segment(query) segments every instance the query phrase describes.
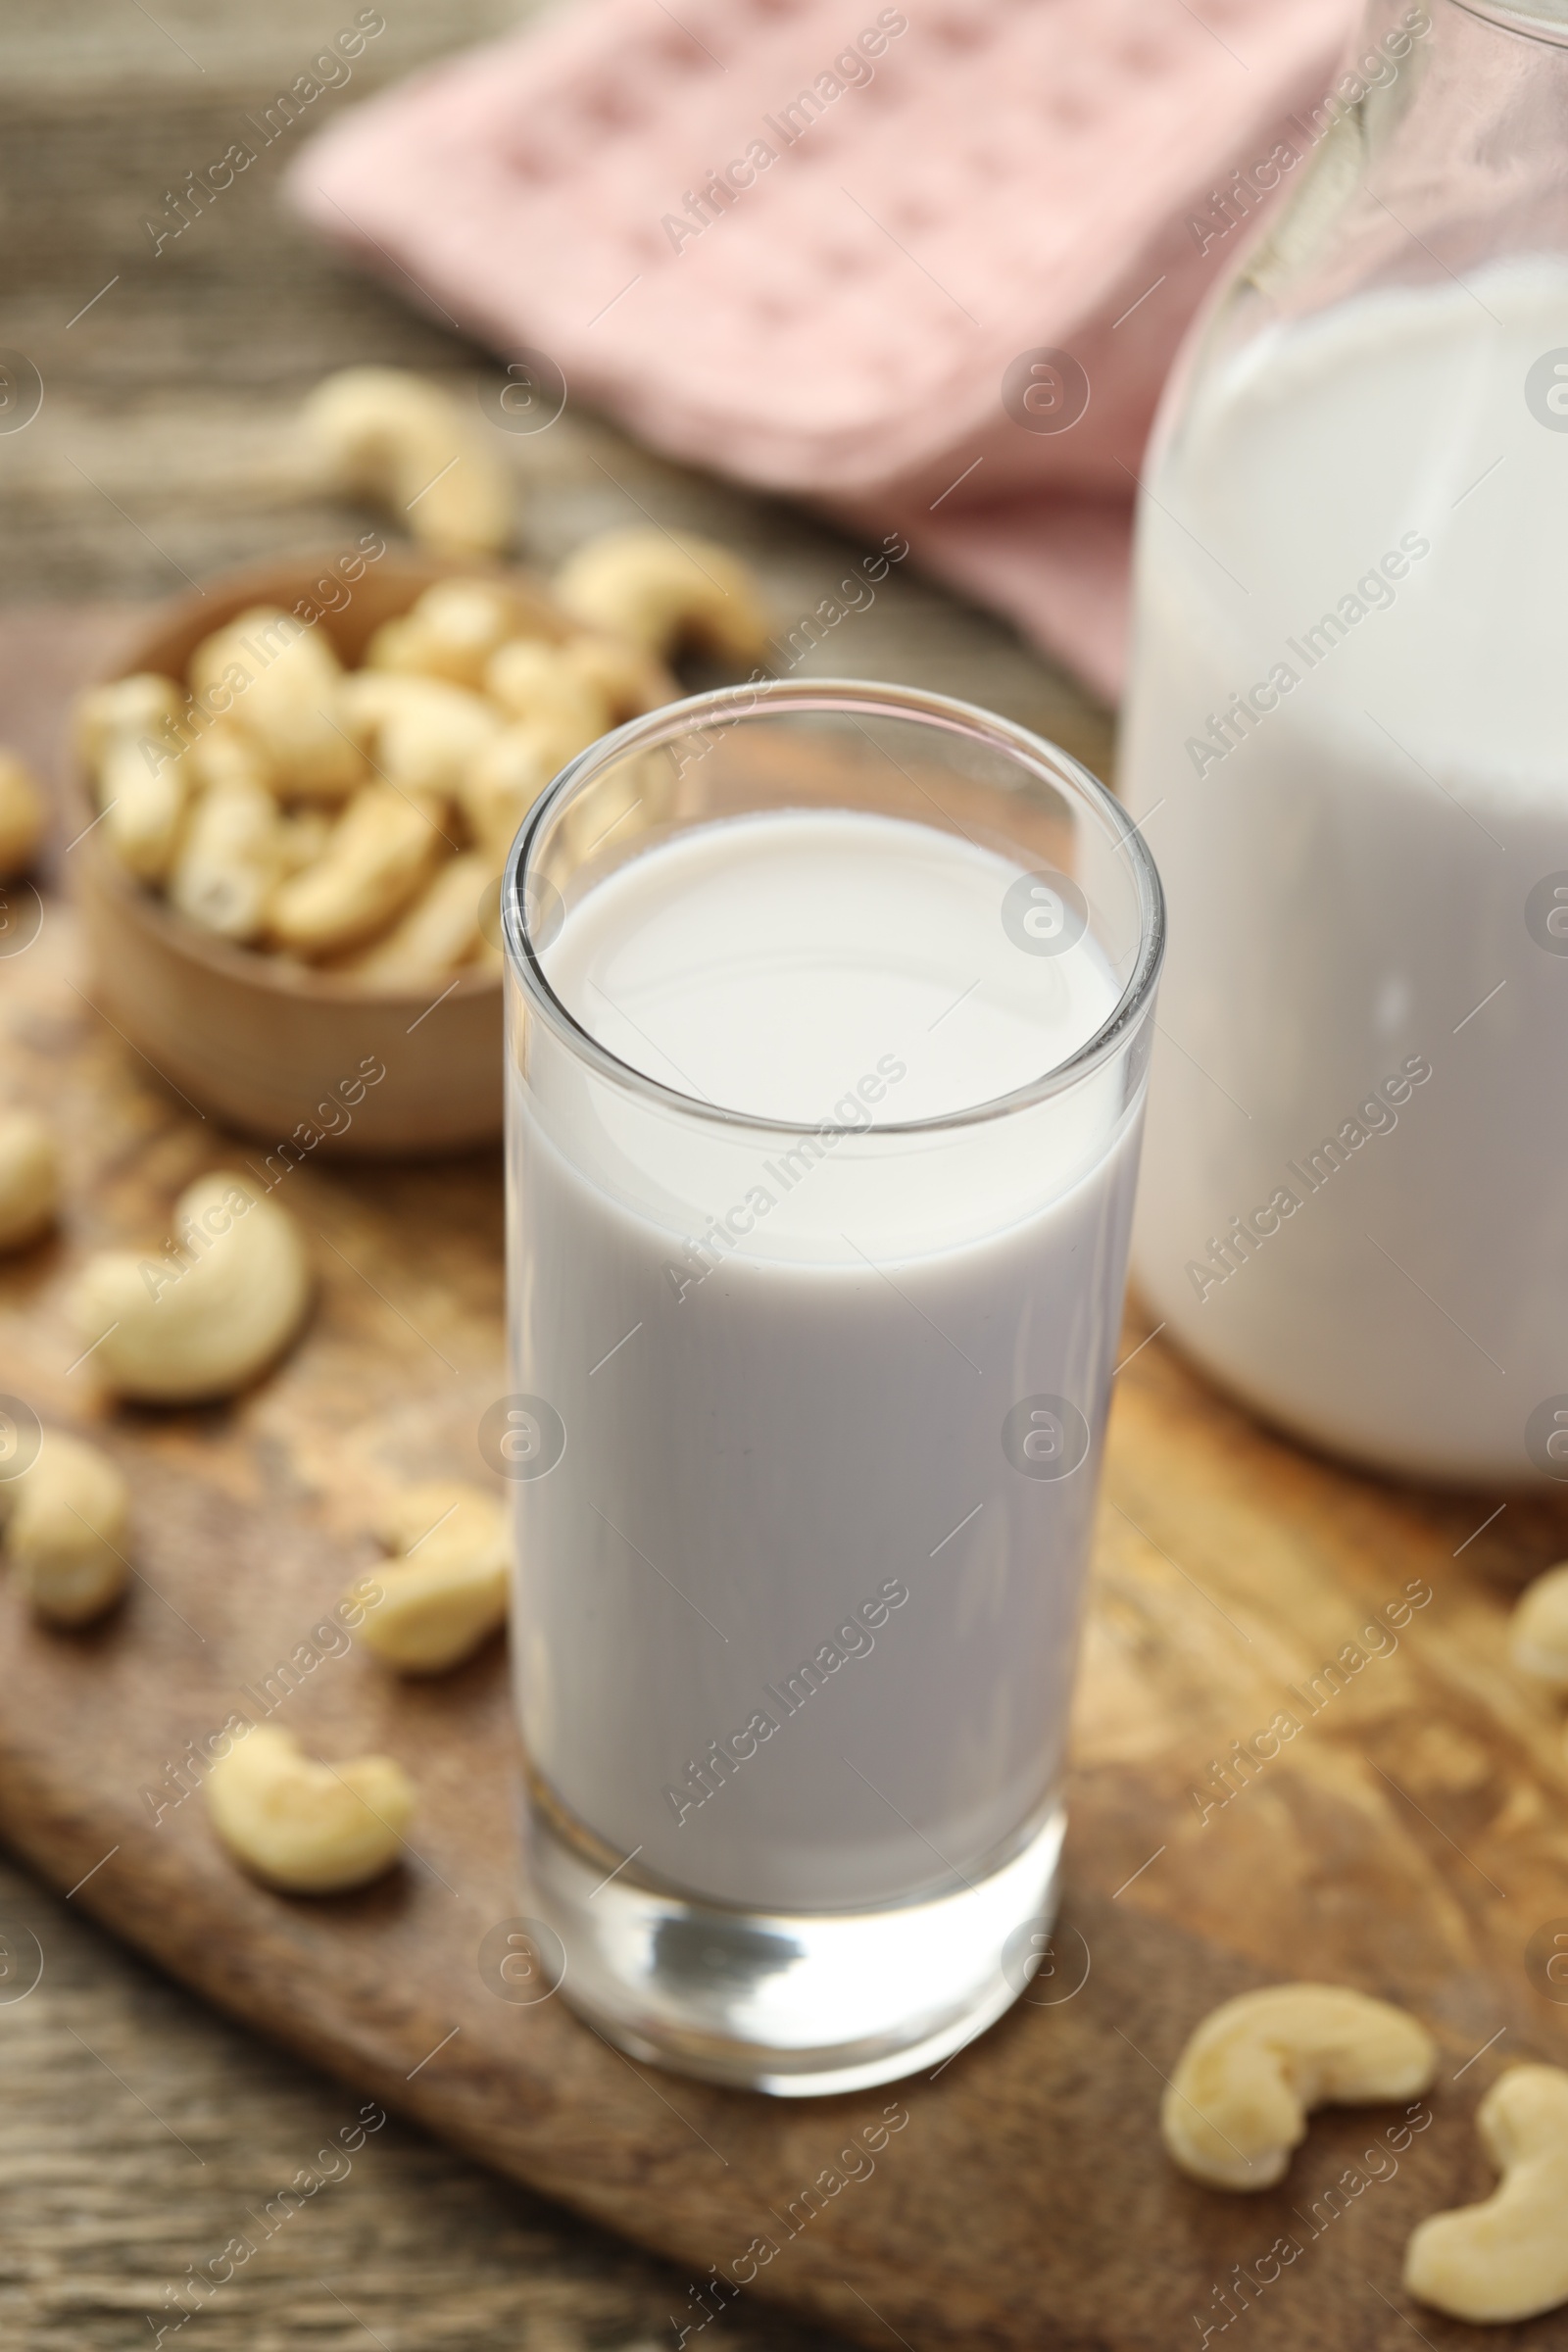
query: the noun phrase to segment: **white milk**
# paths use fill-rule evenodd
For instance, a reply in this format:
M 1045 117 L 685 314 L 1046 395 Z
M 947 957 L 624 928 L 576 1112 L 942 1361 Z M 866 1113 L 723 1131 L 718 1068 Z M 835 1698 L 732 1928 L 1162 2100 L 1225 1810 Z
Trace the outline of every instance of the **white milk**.
M 1162 870 L 1171 919 L 1133 1270 L 1151 1305 L 1188 1348 L 1263 1409 L 1311 1438 L 1403 1471 L 1488 1479 L 1527 1473 L 1526 1418 L 1568 1388 L 1567 960 L 1526 927 L 1531 890 L 1568 866 L 1568 744 L 1563 684 L 1568 595 L 1568 440 L 1526 405 L 1527 372 L 1568 338 L 1568 275 L 1544 263 L 1457 284 L 1365 297 L 1307 326 L 1280 330 L 1201 384 L 1183 432 L 1161 460 L 1141 521 L 1137 640 L 1123 789 Z
M 1021 954 L 1004 932 L 1000 903 L 1020 869 L 957 837 L 885 817 L 798 810 L 710 822 L 641 854 L 585 898 L 544 958 L 564 1005 L 619 1056 L 689 1097 L 778 1120 L 832 1123 L 820 1136 L 718 1125 L 598 1080 L 533 1018 L 513 1109 L 520 1312 L 514 1386 L 556 1407 L 567 1442 L 550 1474 L 519 1484 L 518 1687 L 531 1764 L 557 1803 L 636 1874 L 737 1906 L 854 1909 L 966 1881 L 1009 1858 L 1056 1806 L 1099 1447 L 1060 1479 L 1019 1474 L 1003 1448 L 1004 1420 L 1020 1398 L 1065 1396 L 1101 1428 L 1116 1333 L 1138 1135 L 1109 1069 L 1054 1100 L 952 1133 L 875 1133 L 996 1099 L 1044 1075 L 1098 1031 L 1119 991 L 1090 942 L 1054 957 Z M 1031 1447 L 1048 1459 L 1059 1425 L 1045 1422 Z

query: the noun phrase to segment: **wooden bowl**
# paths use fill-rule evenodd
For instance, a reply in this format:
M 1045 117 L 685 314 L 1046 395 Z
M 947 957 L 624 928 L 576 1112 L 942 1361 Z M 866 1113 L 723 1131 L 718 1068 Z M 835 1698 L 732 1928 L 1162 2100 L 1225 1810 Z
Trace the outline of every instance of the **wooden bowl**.
M 94 970 L 94 999 L 166 1080 L 205 1110 L 288 1156 L 320 1151 L 351 1156 L 446 1153 L 491 1141 L 502 1129 L 503 982 L 494 970 L 462 970 L 450 982 L 369 992 L 363 983 L 240 948 L 195 926 L 125 870 L 96 832 L 88 832 L 71 860 Z M 250 606 L 266 604 L 291 611 L 316 592 L 333 559 L 238 569 L 158 610 L 107 675 L 152 670 L 182 680 L 195 645 Z M 348 666 L 358 665 L 370 634 L 438 578 L 483 572 L 487 567 L 390 547 L 348 590 L 348 604 L 317 620 Z M 496 573 L 536 612 L 540 633 L 559 639 L 570 633 L 536 581 L 516 572 Z

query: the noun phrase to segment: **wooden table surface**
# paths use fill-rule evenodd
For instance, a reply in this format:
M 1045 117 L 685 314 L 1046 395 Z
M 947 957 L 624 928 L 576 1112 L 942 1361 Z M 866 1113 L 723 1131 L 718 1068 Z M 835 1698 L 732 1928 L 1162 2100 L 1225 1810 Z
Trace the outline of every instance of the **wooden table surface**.
M 24 431 L 0 437 L 0 599 L 10 604 L 165 596 L 222 564 L 336 540 L 348 517 L 312 498 L 288 438 L 298 398 L 327 368 L 376 360 L 471 377 L 485 359 L 311 247 L 275 207 L 281 141 L 183 236 L 155 255 L 144 223 L 189 170 L 221 153 L 248 109 L 267 103 L 355 11 L 281 0 L 260 9 L 228 0 L 9 0 L 0 33 L 0 211 L 6 258 L 0 347 L 25 353 L 44 377 L 44 409 Z M 0 1925 L 30 1925 L 48 1957 L 38 1989 L 0 2010 L 0 2347 L 64 2352 L 152 2343 L 146 2315 L 190 2266 L 207 2260 L 346 2120 L 343 2090 L 219 2020 L 13 1869 L 0 1866 Z M 687 2279 L 392 2122 L 331 2195 L 301 2214 L 183 2337 L 198 2352 L 277 2352 L 379 2343 L 388 2352 L 567 2352 L 671 2344 Z M 651 513 L 729 539 L 754 559 L 786 624 L 830 588 L 858 549 L 801 514 L 653 460 L 595 417 L 570 409 L 549 434 L 509 445 L 526 499 L 519 552 L 546 565 L 589 532 Z M 911 576 L 899 576 L 819 649 L 813 668 L 914 680 L 987 704 L 1054 737 L 1104 773 L 1109 721 L 1004 628 Z M 528 11 L 500 0 L 385 0 L 386 24 L 325 115 L 451 46 L 497 31 Z M 793 2352 L 837 2340 L 742 2304 L 721 2334 L 739 2352 Z

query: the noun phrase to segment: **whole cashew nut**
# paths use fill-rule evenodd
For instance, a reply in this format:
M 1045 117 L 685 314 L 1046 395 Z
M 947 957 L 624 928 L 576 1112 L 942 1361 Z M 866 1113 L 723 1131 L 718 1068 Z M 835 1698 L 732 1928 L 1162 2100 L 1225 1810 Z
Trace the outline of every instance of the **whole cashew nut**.
M 197 646 L 188 664 L 191 687 L 207 704 L 228 710 L 234 724 L 258 744 L 280 787 L 292 793 L 340 799 L 365 777 L 364 759 L 336 721 L 335 697 L 343 672 L 335 652 L 323 633 L 278 608 L 259 607 L 248 610 Z
M 593 733 L 554 718 L 517 723 L 505 729 L 488 743 L 466 770 L 461 785 L 461 804 L 472 834 L 480 849 L 498 863 L 504 859 L 528 809 L 563 767 L 594 739 Z
M 461 1485 L 436 1483 L 412 1489 L 396 1498 L 378 1530 L 393 1551 L 407 1555 L 376 1571 L 382 1597 L 370 1606 L 364 1623 L 363 1640 L 386 1663 L 404 1674 L 436 1674 L 455 1666 L 506 1622 L 510 1557 L 504 1505 L 494 1497 Z
M 367 667 L 423 674 L 474 690 L 482 685 L 486 662 L 503 643 L 528 633 L 528 616 L 519 599 L 504 584 L 486 580 L 458 578 L 436 582 L 422 593 L 407 614 L 386 621 L 371 636 L 364 659 Z
M 126 1558 L 128 1492 L 119 1469 L 100 1449 L 51 1429 L 29 1468 L 0 1494 L 8 1498 L 7 1548 L 15 1577 L 38 1615 L 60 1626 L 82 1625 L 103 1613 L 121 1593 L 129 1571 Z
M 607 730 L 612 717 L 608 697 L 585 677 L 581 668 L 562 647 L 540 641 L 517 639 L 499 647 L 485 666 L 484 688 L 515 720 L 552 722 L 580 735 L 585 746 Z
M 192 780 L 192 770 L 179 750 L 175 731 L 184 710 L 179 688 L 165 675 L 138 673 L 89 691 L 76 706 L 76 738 L 79 754 L 94 775 L 104 833 L 112 849 L 129 871 L 144 881 L 161 882 L 172 856 Z
M 47 808 L 40 787 L 23 760 L 8 751 L 0 750 L 0 877 L 25 873 L 35 861 L 44 828 Z
M 413 674 L 367 670 L 344 679 L 337 703 L 343 726 L 368 748 L 381 776 L 408 792 L 455 793 L 466 766 L 502 728 L 503 716 L 482 696 L 442 680 Z
M 466 853 L 450 859 L 391 928 L 369 946 L 336 962 L 333 967 L 378 987 L 394 989 L 420 985 L 460 967 L 475 954 L 481 939 L 480 920 L 485 892 L 497 869 L 492 859 L 477 853 Z
M 723 660 L 739 663 L 759 660 L 769 642 L 767 617 L 751 572 L 730 551 L 712 542 L 688 535 L 639 527 L 606 533 L 573 552 L 555 578 L 555 596 L 564 611 L 591 630 L 628 639 L 653 655 L 665 658 L 685 643 L 698 646 Z
M 23 1249 L 38 1239 L 55 1220 L 59 1197 L 58 1154 L 52 1132 L 34 1112 L 18 1110 L 0 1114 L 0 1251 Z
M 571 638 L 560 650 L 563 661 L 606 701 L 612 723 L 617 724 L 678 699 L 681 690 L 662 662 L 642 648 L 616 638 L 586 634 Z
M 214 1827 L 225 1844 L 257 1877 L 285 1891 L 322 1893 L 360 1887 L 395 1864 L 415 1803 L 414 1785 L 394 1759 L 372 1754 L 334 1767 L 309 1759 L 293 1737 L 276 1727 L 263 1725 L 246 1731 L 209 1772 L 204 1789 Z
M 1544 1573 L 1525 1590 L 1513 1612 L 1510 1631 L 1510 1656 L 1515 1667 L 1560 1690 L 1568 1690 L 1568 1563 L 1562 1563 Z
M 1503 2179 L 1492 2196 L 1482 2203 L 1430 2217 L 1413 2231 L 1405 2254 L 1404 2284 L 1413 2295 L 1450 2316 L 1476 2324 L 1504 2324 L 1536 2317 L 1568 2300 L 1568 2071 L 1528 2063 L 1506 2070 L 1483 2100 L 1476 2119 L 1480 2137 Z
M 170 903 L 190 919 L 220 936 L 242 944 L 258 938 L 265 928 L 270 903 L 283 872 L 284 836 L 276 800 L 263 783 L 236 780 L 210 786 L 197 801 L 172 866 L 167 892 Z
M 359 793 L 334 829 L 322 857 L 282 884 L 270 904 L 270 928 L 275 942 L 307 958 L 322 957 L 367 942 L 387 926 L 417 894 L 447 853 L 434 801 L 427 795 L 417 800 L 388 784 L 376 783 Z
M 1226 2001 L 1199 2026 L 1182 2052 L 1161 2105 L 1161 2133 L 1168 2153 L 1181 2170 L 1205 2184 L 1250 2192 L 1270 2186 L 1283 2177 L 1292 2151 L 1305 2135 L 1307 2113 L 1319 2104 L 1367 2102 L 1413 2097 L 1431 2085 L 1437 2062 L 1436 2045 L 1423 2027 L 1396 2007 L 1348 1988 L 1301 1982 L 1269 1987 Z
M 113 742 L 129 738 L 154 750 L 175 747 L 171 727 L 180 719 L 184 706 L 180 689 L 172 679 L 163 673 L 137 672 L 90 689 L 79 697 L 74 710 L 74 745 L 82 764 L 96 771 Z
M 449 394 L 419 377 L 397 368 L 361 366 L 328 376 L 305 401 L 303 423 L 335 487 L 376 499 L 420 542 L 454 554 L 496 554 L 506 548 L 512 536 L 514 500 L 510 477 L 467 415 Z
M 73 1317 L 101 1378 L 121 1396 L 154 1402 L 182 1403 L 226 1396 L 241 1389 L 278 1356 L 298 1333 L 310 1302 L 311 1279 L 304 1244 L 292 1217 L 242 1175 L 224 1170 L 199 1178 L 180 1196 L 174 1210 L 175 1253 L 143 1259 L 128 1251 L 108 1251 L 89 1260 L 78 1277 L 72 1302 Z

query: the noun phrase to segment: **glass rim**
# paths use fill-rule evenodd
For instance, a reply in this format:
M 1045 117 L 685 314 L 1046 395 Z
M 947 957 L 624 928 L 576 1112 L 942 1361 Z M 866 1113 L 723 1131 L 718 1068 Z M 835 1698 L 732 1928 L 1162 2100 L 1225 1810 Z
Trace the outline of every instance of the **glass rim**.
M 626 1091 L 710 1124 L 784 1136 L 913 1136 L 962 1130 L 1014 1114 L 1079 1084 L 1129 1045 L 1149 1005 L 1161 964 L 1165 940 L 1165 897 L 1152 854 L 1116 797 L 1079 761 L 1045 738 L 970 703 L 922 689 L 860 679 L 755 679 L 663 704 L 598 740 L 560 770 L 530 809 L 506 860 L 500 911 L 507 963 L 535 1010 L 577 1056 Z M 861 1125 L 793 1121 L 715 1104 L 665 1084 L 613 1054 L 570 1012 L 547 979 L 528 922 L 524 889 L 529 863 L 546 825 L 581 785 L 626 756 L 721 720 L 733 725 L 781 711 L 855 713 L 917 720 L 982 742 L 1042 782 L 1074 788 L 1130 859 L 1138 897 L 1140 948 L 1132 973 L 1107 1016 L 1085 1043 L 1027 1086 L 957 1110 L 920 1119 Z

